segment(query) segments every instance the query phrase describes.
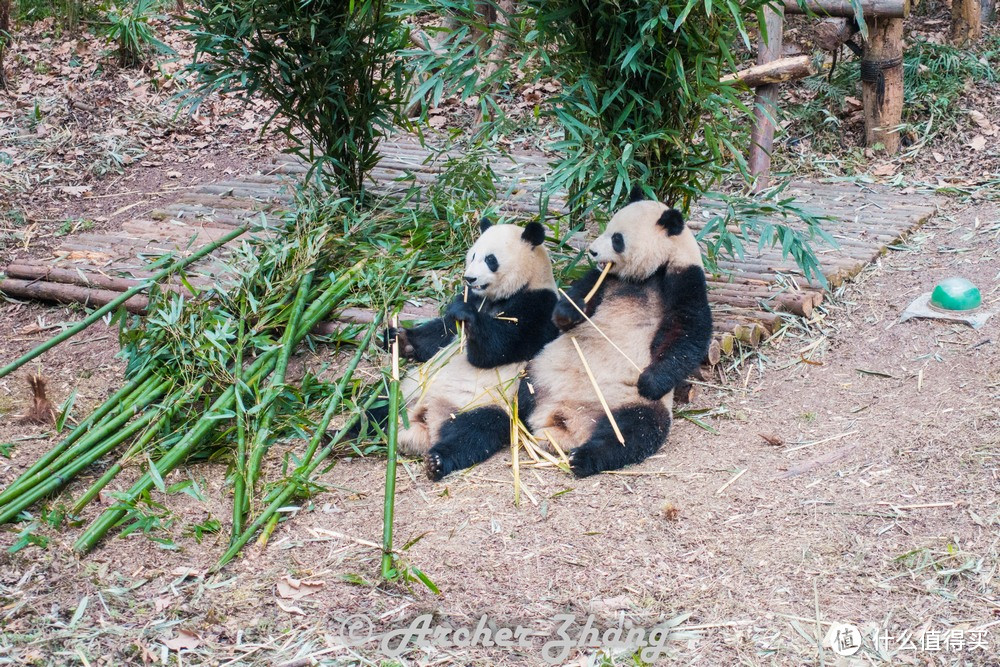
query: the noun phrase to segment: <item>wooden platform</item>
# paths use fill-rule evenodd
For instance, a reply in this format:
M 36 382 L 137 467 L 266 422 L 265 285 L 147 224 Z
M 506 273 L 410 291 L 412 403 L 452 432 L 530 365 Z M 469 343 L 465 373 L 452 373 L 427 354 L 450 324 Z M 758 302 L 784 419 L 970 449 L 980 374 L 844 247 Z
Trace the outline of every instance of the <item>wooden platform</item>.
M 291 187 L 306 167 L 288 156 L 279 156 L 263 174 L 203 185 L 180 194 L 174 203 L 123 224 L 120 234 L 80 234 L 68 237 L 50 258 L 16 262 L 6 267 L 0 290 L 10 297 L 79 302 L 94 306 L 102 305 L 150 274 L 144 268 L 150 260 L 167 252 L 188 252 L 246 222 L 272 215 L 292 202 Z M 834 287 L 858 272 L 893 242 L 920 225 L 937 210 L 938 200 L 854 185 L 801 182 L 787 191 L 803 209 L 837 218 L 827 228 L 841 246 L 836 249 L 816 246 L 825 275 Z M 808 316 L 823 297 L 818 287 L 808 285 L 791 259 L 782 259 L 780 249 L 768 249 L 758 253 L 751 244 L 743 261 L 726 260 L 719 264 L 723 274 L 709 277 L 717 340 L 728 355 L 736 339 L 755 346 L 784 318 L 794 315 Z M 537 153 L 521 153 L 495 158 L 491 165 L 498 178 L 502 209 L 512 214 L 536 215 L 539 205 L 539 193 L 554 158 Z M 399 139 L 384 145 L 386 156 L 372 175 L 376 190 L 389 194 L 432 182 L 452 155 L 433 154 L 409 139 Z M 211 257 L 196 264 L 187 274 L 195 286 L 210 284 L 222 265 Z M 699 230 L 707 219 L 707 209 L 695 209 L 688 224 Z M 565 214 L 565 201 L 554 197 L 548 202 L 551 215 Z M 143 312 L 146 298 L 136 296 L 127 305 L 132 312 Z M 430 315 L 430 311 L 417 312 L 413 316 Z

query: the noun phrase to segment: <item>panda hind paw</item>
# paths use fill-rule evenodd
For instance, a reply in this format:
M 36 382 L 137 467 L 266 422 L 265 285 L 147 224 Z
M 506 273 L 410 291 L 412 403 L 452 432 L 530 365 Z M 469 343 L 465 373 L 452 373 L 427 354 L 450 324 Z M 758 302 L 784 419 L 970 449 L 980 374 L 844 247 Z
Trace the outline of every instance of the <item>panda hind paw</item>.
M 445 476 L 444 463 L 440 454 L 431 452 L 426 455 L 424 464 L 427 477 L 434 482 L 439 481 Z
M 569 456 L 570 467 L 575 476 L 579 478 L 588 477 L 598 473 L 602 472 L 605 468 L 593 448 L 583 447 L 579 447 L 570 451 Z

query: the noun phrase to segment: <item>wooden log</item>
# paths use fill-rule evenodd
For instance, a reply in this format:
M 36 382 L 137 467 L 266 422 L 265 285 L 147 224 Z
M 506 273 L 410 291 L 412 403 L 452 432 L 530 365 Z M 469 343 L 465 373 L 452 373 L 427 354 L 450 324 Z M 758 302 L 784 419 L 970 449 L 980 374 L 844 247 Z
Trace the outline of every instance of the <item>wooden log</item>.
M 0 293 L 16 298 L 40 300 L 61 303 L 78 303 L 88 307 L 101 307 L 122 296 L 121 292 L 45 281 L 30 281 L 8 278 L 0 282 Z M 143 314 L 148 306 L 148 298 L 142 295 L 136 295 L 127 300 L 124 307 L 133 314 Z
M 902 43 L 903 20 L 896 18 L 888 19 L 867 19 L 869 35 L 861 65 L 862 95 L 866 127 L 866 143 L 870 146 L 881 143 L 888 154 L 895 154 L 900 148 L 900 135 L 895 129 L 900 124 L 903 104 L 903 69 L 902 65 L 903 47 Z
M 138 285 L 143 280 L 108 276 L 97 273 L 27 264 L 11 264 L 4 270 L 9 277 L 31 281 L 42 281 L 65 284 L 69 284 L 118 292 L 124 292 Z M 190 294 L 189 290 L 181 284 L 161 283 L 159 288 L 179 293 Z M 211 288 L 211 281 L 191 276 L 186 279 L 196 288 Z
M 718 339 L 720 352 L 727 357 L 732 355 L 736 345 L 736 337 L 731 333 L 725 333 Z
M 749 153 L 749 166 L 751 174 L 755 179 L 754 190 L 759 191 L 765 189 L 768 183 L 774 134 L 774 120 L 776 113 L 776 105 L 779 89 L 779 84 L 768 84 L 757 87 L 754 108 L 754 121 L 751 133 L 751 143 Z M 781 55 L 783 32 L 783 11 L 767 5 L 764 10 L 767 41 L 762 39 L 758 51 L 757 66 L 766 65 L 778 59 Z
M 721 83 L 733 83 L 738 81 L 750 88 L 754 88 L 767 84 L 777 84 L 806 77 L 815 74 L 817 70 L 813 58 L 807 55 L 781 58 L 772 62 L 747 68 L 721 78 Z
M 707 354 L 705 360 L 710 367 L 718 364 L 721 359 L 722 352 L 719 340 L 712 340 Z
M 805 9 L 799 5 L 798 0 L 783 0 L 785 14 L 805 14 L 807 9 L 813 13 L 822 16 L 845 17 L 856 17 L 855 11 L 850 0 L 804 0 Z M 872 17 L 905 18 L 910 12 L 910 0 L 860 0 L 865 18 Z
M 953 0 L 951 16 L 951 41 L 956 46 L 965 46 L 978 40 L 982 34 L 982 0 Z

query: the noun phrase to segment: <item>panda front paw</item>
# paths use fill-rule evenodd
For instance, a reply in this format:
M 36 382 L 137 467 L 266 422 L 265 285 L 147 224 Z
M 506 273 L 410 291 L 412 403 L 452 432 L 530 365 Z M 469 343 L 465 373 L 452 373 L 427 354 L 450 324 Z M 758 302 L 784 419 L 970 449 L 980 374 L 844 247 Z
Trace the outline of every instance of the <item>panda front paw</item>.
M 562 299 L 556 305 L 553 311 L 552 320 L 555 325 L 562 331 L 567 331 L 583 321 L 584 317 L 580 313 L 583 309 L 585 305 L 581 300 L 577 300 L 576 307 L 566 299 Z
M 426 455 L 424 465 L 425 469 L 425 473 L 430 480 L 434 482 L 440 481 L 446 474 L 443 460 L 439 453 L 431 452 Z
M 404 328 L 395 328 L 391 327 L 384 330 L 381 340 L 381 347 L 387 351 L 391 351 L 393 343 L 398 340 L 400 355 L 405 358 L 414 358 L 415 354 L 415 349 L 408 339 L 406 329 Z
M 456 300 L 450 304 L 445 313 L 445 318 L 451 318 L 458 322 L 469 324 L 475 321 L 477 312 L 473 304 L 460 300 Z
M 639 394 L 644 398 L 653 401 L 658 401 L 670 391 L 671 387 L 664 387 L 662 383 L 651 370 L 647 369 L 639 377 L 637 387 Z

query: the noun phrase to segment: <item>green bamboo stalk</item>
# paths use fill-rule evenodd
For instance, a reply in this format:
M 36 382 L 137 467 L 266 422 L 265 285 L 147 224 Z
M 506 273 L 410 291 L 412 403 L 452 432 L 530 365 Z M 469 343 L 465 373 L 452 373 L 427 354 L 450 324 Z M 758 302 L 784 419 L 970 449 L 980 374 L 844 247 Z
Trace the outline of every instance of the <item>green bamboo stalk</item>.
M 277 399 L 284 386 L 287 367 L 291 354 L 298 341 L 295 337 L 303 308 L 313 280 L 314 270 L 310 270 L 300 282 L 283 338 L 279 356 L 275 368 L 263 397 L 265 407 L 258 421 L 254 439 L 250 449 L 250 457 L 247 469 L 246 489 L 253 495 L 264 456 L 268 448 L 268 441 L 275 412 Z
M 253 536 L 293 495 L 298 490 L 299 485 L 293 481 L 288 483 L 273 499 L 254 521 L 227 550 L 209 573 L 215 573 L 221 570 L 242 548 Z M 302 479 L 307 478 L 335 448 L 343 438 L 354 426 L 360 418 L 360 413 L 369 407 L 378 397 L 378 392 L 374 391 L 358 412 L 352 415 L 341 429 L 331 440 L 329 444 L 320 451 L 309 465 L 301 468 L 301 472 L 296 472 L 295 477 Z
M 123 468 L 125 463 L 145 448 L 159 432 L 163 422 L 172 417 L 180 407 L 186 404 L 201 391 L 208 379 L 208 375 L 204 375 L 190 388 L 183 389 L 175 393 L 163 401 L 165 408 L 162 413 L 147 429 L 143 434 L 97 481 L 75 503 L 72 510 L 72 514 L 79 514 L 87 504 L 91 502 Z
M 374 390 L 358 412 L 352 415 L 330 443 L 316 454 L 318 446 L 325 434 L 331 420 L 341 404 L 346 388 L 370 343 L 374 335 L 381 327 L 384 320 L 383 315 L 378 314 L 359 345 L 358 349 L 342 375 L 334 392 L 330 397 L 321 419 L 300 464 L 291 476 L 291 480 L 268 495 L 269 504 L 247 529 L 234 540 L 212 570 L 216 572 L 222 569 L 241 549 L 265 523 L 271 524 L 279 509 L 287 502 L 300 487 L 299 480 L 306 480 L 353 427 L 360 417 L 378 397 L 379 392 Z M 419 256 L 419 252 L 414 254 L 402 272 L 402 279 L 395 285 L 385 303 L 394 304 L 406 280 Z
M 0 515 L 0 523 L 6 523 L 17 517 L 22 511 L 38 500 L 57 491 L 70 481 L 79 471 L 88 466 L 142 429 L 157 417 L 158 413 L 154 410 L 149 410 L 125 428 L 118 431 L 111 437 L 103 442 L 98 446 L 78 457 L 56 473 L 48 476 L 46 480 L 7 505 Z
M 381 574 L 384 579 L 389 579 L 393 568 L 393 532 L 395 491 L 397 460 L 397 450 L 399 415 L 399 366 L 398 341 L 393 342 L 391 380 L 389 387 L 388 416 L 388 422 L 386 426 L 387 446 L 387 463 L 385 481 Z
M 125 397 L 131 397 L 132 392 L 137 392 L 151 381 L 152 366 L 147 366 L 132 380 L 120 389 L 79 424 L 54 448 L 43 455 L 2 492 L 0 492 L 0 507 L 17 494 L 14 493 L 26 480 L 47 467 L 71 445 L 88 432 L 92 425 L 98 424 L 114 409 L 131 403 Z
M 250 229 L 250 225 L 244 225 L 200 249 L 188 257 L 174 262 L 153 276 L 141 282 L 104 306 L 94 311 L 81 321 L 40 345 L 10 364 L 0 369 L 0 378 L 4 377 L 50 349 L 79 333 L 98 321 L 106 314 L 115 310 L 133 296 L 145 290 L 171 273 L 184 268 L 212 252 L 218 248 L 241 235 Z
M 234 466 L 235 470 L 232 526 L 230 539 L 231 543 L 242 530 L 244 518 L 248 505 L 246 497 L 246 438 L 245 409 L 241 398 L 242 392 L 240 385 L 243 371 L 243 351 L 245 332 L 244 318 L 245 312 L 241 305 L 241 316 L 238 328 L 236 359 L 234 370 L 234 390 L 237 436 L 237 452 Z
M 6 508 L 18 502 L 20 498 L 39 485 L 48 482 L 52 476 L 76 459 L 104 441 L 104 439 L 114 434 L 134 417 L 137 411 L 163 395 L 171 384 L 172 380 L 162 380 L 138 399 L 135 410 L 126 408 L 112 418 L 94 428 L 72 446 L 67 449 L 44 469 L 36 472 L 29 477 L 22 477 L 18 486 L 7 493 L 2 507 Z
M 219 420 L 215 419 L 215 415 L 231 408 L 235 398 L 234 388 L 230 386 L 218 397 L 188 433 L 155 463 L 161 479 L 184 461 L 191 452 L 214 428 Z M 350 280 L 363 263 L 359 261 L 326 289 L 317 301 L 310 305 L 303 316 L 296 343 L 310 331 L 342 298 L 351 287 Z M 74 549 L 80 553 L 89 552 L 104 535 L 126 515 L 126 510 L 120 506 L 109 508 L 92 522 L 74 544 Z M 275 349 L 261 355 L 247 371 L 254 385 L 273 370 L 279 350 Z M 148 471 L 127 491 L 128 503 L 132 503 L 141 494 L 153 487 L 153 478 Z

